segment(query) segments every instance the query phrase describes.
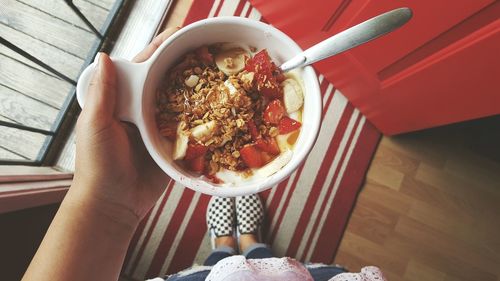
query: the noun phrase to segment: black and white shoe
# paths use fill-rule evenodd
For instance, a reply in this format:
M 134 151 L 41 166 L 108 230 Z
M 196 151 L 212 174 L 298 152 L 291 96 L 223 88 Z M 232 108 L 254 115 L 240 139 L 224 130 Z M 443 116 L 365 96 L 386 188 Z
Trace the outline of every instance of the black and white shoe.
M 235 203 L 234 198 L 227 198 L 217 197 L 213 196 L 209 202 L 206 214 L 206 218 L 207 226 L 210 231 L 212 238 L 224 236 L 233 236 L 235 227 Z
M 257 194 L 248 195 L 239 197 L 236 197 L 235 201 L 236 205 L 236 212 L 237 228 L 238 234 L 255 234 L 260 237 L 260 229 L 264 216 L 264 210 L 260 198 Z

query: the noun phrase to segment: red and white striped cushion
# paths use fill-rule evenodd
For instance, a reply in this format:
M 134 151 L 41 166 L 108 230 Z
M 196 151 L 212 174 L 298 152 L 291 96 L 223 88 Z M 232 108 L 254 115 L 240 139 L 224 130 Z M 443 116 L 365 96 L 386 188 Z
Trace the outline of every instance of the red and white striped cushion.
M 323 122 L 318 139 L 309 157 L 291 177 L 274 188 L 261 194 L 267 210 L 263 233 L 277 256 L 290 256 L 302 260 L 328 263 L 332 261 L 369 163 L 381 135 L 346 99 L 335 87 L 320 75 L 319 78 L 324 105 Z M 138 279 L 160 276 L 187 268 L 194 263 L 201 264 L 210 252 L 210 243 L 205 222 L 205 213 L 210 197 L 196 193 L 172 181 L 167 190 L 139 227 L 132 241 L 123 270 L 124 275 Z M 208 17 L 230 15 L 247 17 L 262 21 L 260 13 L 245 0 L 195 0 L 186 19 L 185 24 Z

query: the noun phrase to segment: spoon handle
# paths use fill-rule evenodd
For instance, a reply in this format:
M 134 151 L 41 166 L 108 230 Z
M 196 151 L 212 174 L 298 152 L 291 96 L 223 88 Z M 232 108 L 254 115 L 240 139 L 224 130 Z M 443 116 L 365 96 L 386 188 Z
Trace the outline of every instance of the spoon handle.
M 402 26 L 412 17 L 412 9 L 406 8 L 398 8 L 372 18 L 341 32 L 313 46 L 282 64 L 280 68 L 285 72 L 298 67 L 303 67 L 318 61 L 343 52 L 388 33 Z

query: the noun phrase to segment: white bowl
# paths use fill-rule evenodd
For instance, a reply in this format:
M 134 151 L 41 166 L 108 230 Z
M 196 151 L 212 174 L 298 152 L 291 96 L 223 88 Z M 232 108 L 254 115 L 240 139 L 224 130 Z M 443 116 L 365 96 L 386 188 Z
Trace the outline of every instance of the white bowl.
M 117 71 L 118 93 L 118 116 L 122 120 L 134 123 L 139 130 L 146 148 L 156 163 L 173 179 L 191 189 L 207 194 L 224 197 L 240 196 L 259 192 L 274 186 L 289 176 L 308 155 L 317 137 L 321 121 L 322 103 L 317 77 L 312 67 L 308 66 L 298 70 L 304 86 L 304 104 L 300 134 L 293 149 L 293 155 L 289 163 L 276 173 L 266 178 L 244 181 L 236 186 L 227 186 L 214 184 L 184 169 L 172 159 L 172 143 L 164 139 L 159 133 L 155 120 L 156 98 L 156 92 L 160 81 L 168 70 L 187 52 L 203 45 L 208 45 L 221 42 L 230 42 L 262 49 L 267 49 L 271 57 L 278 65 L 302 51 L 300 47 L 290 38 L 279 30 L 267 24 L 261 22 L 239 17 L 219 17 L 202 20 L 191 24 L 181 29 L 166 40 L 148 60 L 142 63 L 132 63 L 119 58 L 112 58 Z M 92 63 L 80 76 L 77 87 L 77 97 L 79 104 L 83 107 L 90 79 L 94 68 Z

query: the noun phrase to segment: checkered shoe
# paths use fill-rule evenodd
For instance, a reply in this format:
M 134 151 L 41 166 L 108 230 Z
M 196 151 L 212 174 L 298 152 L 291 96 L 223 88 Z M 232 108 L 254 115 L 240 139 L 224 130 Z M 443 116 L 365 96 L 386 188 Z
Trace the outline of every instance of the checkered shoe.
M 236 211 L 237 229 L 239 234 L 255 234 L 260 235 L 259 230 L 261 226 L 263 219 L 264 215 L 264 211 L 263 206 L 259 197 L 256 193 L 251 195 L 236 197 L 235 201 L 236 205 Z
M 229 236 L 233 235 L 235 226 L 235 205 L 234 198 L 227 198 L 217 197 L 213 196 L 210 201 L 207 209 L 206 216 L 206 220 L 208 228 L 216 237 L 225 236 Z

